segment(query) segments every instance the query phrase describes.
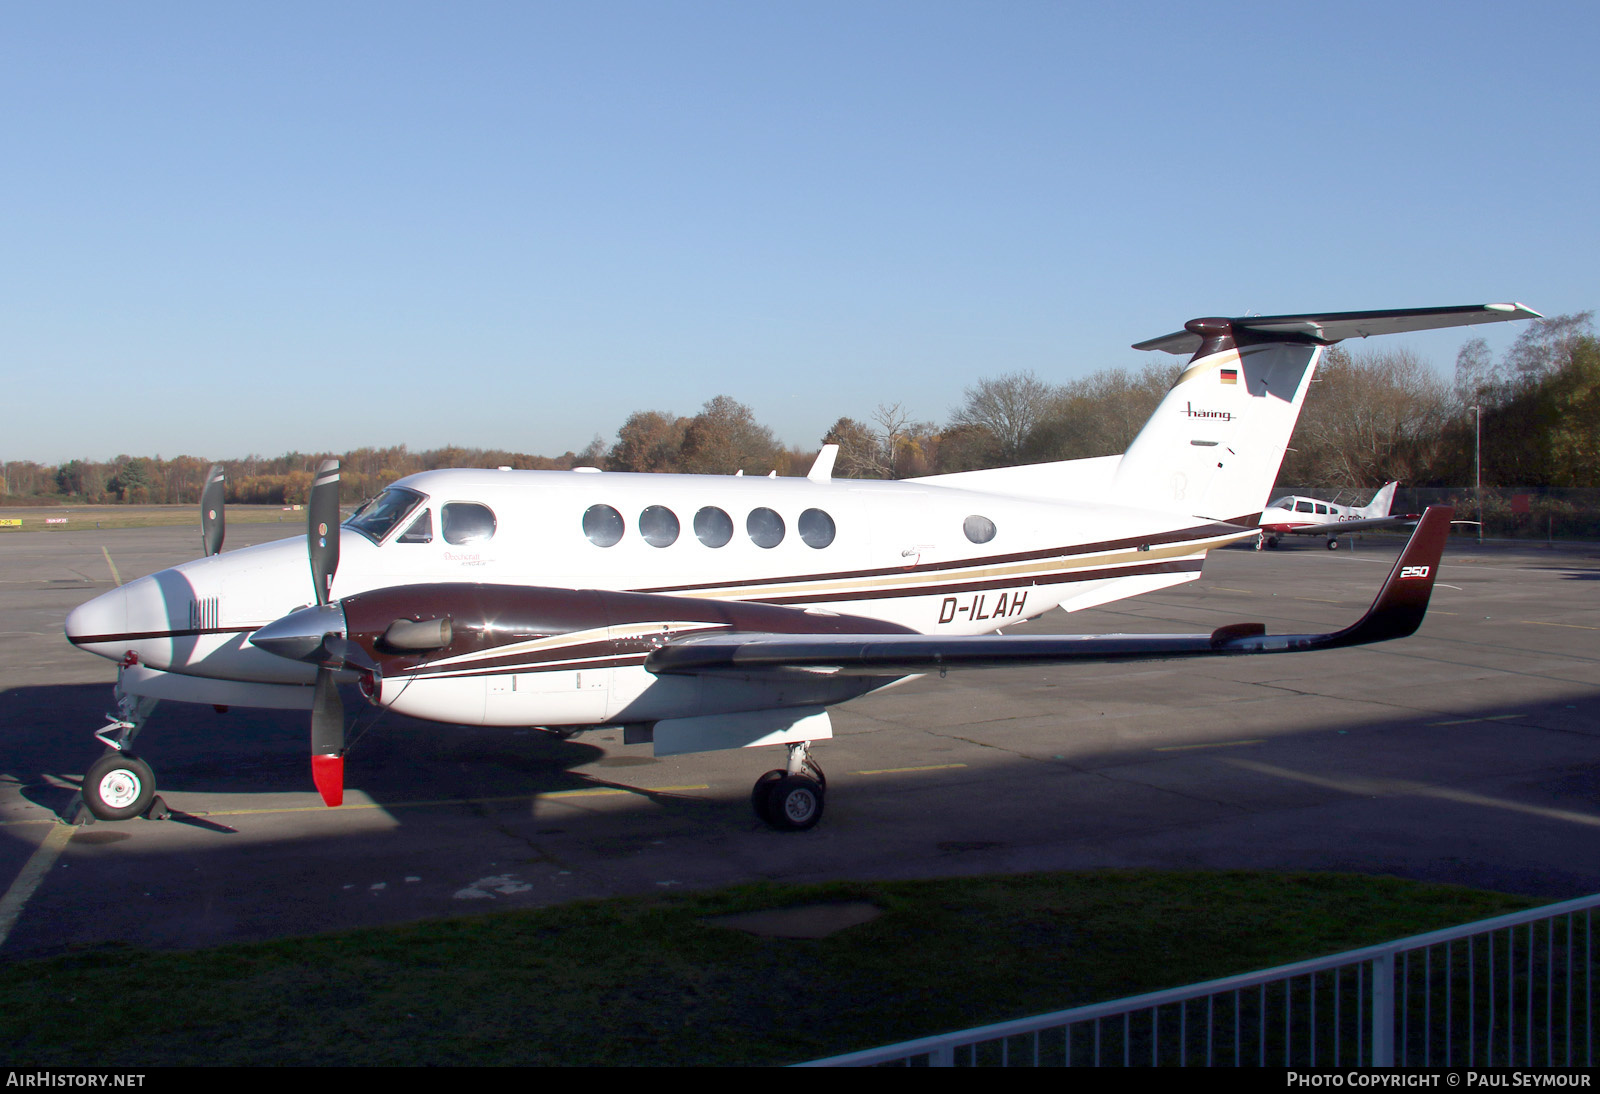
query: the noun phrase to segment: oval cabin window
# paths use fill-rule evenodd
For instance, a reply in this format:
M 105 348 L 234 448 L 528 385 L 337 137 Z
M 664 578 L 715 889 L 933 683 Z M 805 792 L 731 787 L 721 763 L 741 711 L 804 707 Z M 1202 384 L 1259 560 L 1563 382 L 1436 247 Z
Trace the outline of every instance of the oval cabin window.
M 585 536 L 594 544 L 601 547 L 608 547 L 616 544 L 622 538 L 624 530 L 624 521 L 619 511 L 609 505 L 597 504 L 586 510 L 583 516 L 582 525 Z
M 717 507 L 709 506 L 699 510 L 695 515 L 693 524 L 697 539 L 706 547 L 717 548 L 725 546 L 733 537 L 734 527 L 731 518 L 726 512 Z
M 774 548 L 783 540 L 785 533 L 785 525 L 780 515 L 772 509 L 763 507 L 752 510 L 747 517 L 747 533 L 752 541 L 761 548 Z
M 836 528 L 833 520 L 830 515 L 820 509 L 812 508 L 804 511 L 799 518 L 798 527 L 799 533 L 803 541 L 812 548 L 821 549 L 830 545 L 835 538 Z
M 659 505 L 653 505 L 644 509 L 639 518 L 639 527 L 641 535 L 650 545 L 660 548 L 670 546 L 677 539 L 680 529 L 678 518 L 670 509 Z
M 997 533 L 997 528 L 993 521 L 986 517 L 979 515 L 971 515 L 964 520 L 963 527 L 964 532 L 969 541 L 978 544 L 987 543 L 994 539 Z

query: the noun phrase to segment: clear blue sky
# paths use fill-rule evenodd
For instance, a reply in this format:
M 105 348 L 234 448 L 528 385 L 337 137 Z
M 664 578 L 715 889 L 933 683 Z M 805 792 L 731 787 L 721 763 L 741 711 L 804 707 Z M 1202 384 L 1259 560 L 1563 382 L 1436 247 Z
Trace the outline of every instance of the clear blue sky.
M 518 3 L 38 3 L 0 6 L 0 455 L 49 463 L 125 453 L 223 457 L 388 444 L 500 447 L 554 455 L 606 437 L 636 408 L 691 413 L 720 392 L 743 401 L 788 444 L 813 445 L 836 418 L 899 400 L 918 417 L 942 421 L 974 379 L 1027 368 L 1052 381 L 1148 359 L 1127 347 L 1200 315 L 1422 306 L 1519 299 L 1549 315 L 1600 306 L 1597 215 L 1600 4 L 1118 4 L 916 0 Z M 1397 339 L 1448 370 L 1462 334 Z

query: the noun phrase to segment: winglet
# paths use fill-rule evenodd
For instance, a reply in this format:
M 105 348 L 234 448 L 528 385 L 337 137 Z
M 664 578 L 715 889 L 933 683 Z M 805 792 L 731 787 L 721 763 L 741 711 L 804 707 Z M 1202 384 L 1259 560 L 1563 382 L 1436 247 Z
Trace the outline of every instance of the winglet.
M 1358 622 L 1330 636 L 1322 648 L 1333 648 L 1374 642 L 1407 636 L 1415 632 L 1425 615 L 1454 512 L 1452 507 L 1430 506 L 1426 510 L 1407 544 L 1369 610 Z

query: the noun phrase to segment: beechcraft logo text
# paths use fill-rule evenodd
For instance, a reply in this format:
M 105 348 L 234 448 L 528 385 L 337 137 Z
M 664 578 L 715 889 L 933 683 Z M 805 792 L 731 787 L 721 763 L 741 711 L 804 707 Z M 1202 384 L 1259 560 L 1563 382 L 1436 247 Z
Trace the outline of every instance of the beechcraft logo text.
M 1401 568 L 1400 579 L 1419 579 L 1428 578 L 1430 571 L 1430 566 L 1406 566 Z

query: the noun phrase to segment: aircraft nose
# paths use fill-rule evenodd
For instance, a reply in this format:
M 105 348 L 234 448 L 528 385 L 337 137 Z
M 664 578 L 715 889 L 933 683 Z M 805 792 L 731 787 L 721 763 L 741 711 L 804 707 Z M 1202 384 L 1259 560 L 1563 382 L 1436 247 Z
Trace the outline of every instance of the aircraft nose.
M 65 624 L 65 632 L 68 640 L 78 647 L 113 657 L 120 657 L 128 642 L 128 591 L 126 586 L 114 589 L 76 607 L 68 614 Z
M 309 607 L 290 613 L 255 631 L 248 639 L 252 645 L 281 657 L 317 663 L 326 655 L 323 649 L 325 635 L 332 633 L 343 635 L 346 630 L 344 613 L 337 601 L 326 605 Z

